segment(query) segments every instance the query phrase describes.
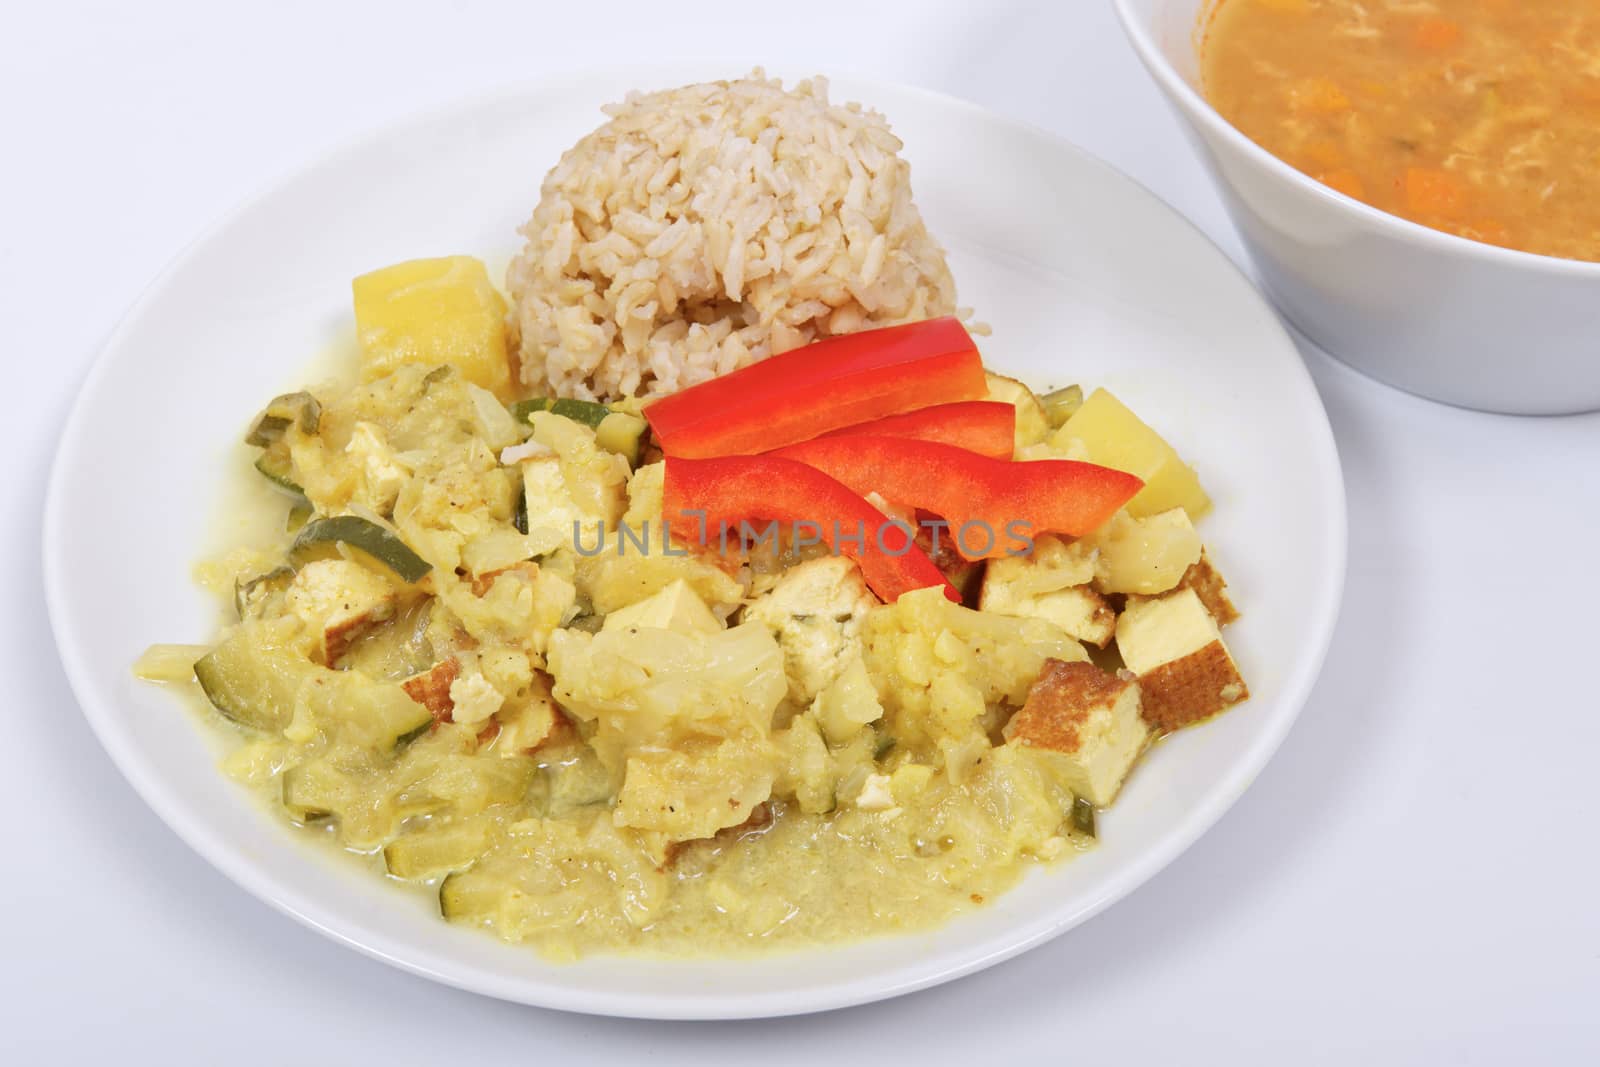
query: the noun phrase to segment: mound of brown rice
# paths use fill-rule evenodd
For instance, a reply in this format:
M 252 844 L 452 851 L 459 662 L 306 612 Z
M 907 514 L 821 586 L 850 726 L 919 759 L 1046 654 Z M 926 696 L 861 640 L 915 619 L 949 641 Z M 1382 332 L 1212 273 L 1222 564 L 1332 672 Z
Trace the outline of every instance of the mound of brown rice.
M 956 307 L 955 286 L 941 249 L 929 235 L 911 196 L 908 164 L 896 155 L 902 146 L 881 115 L 854 105 L 829 104 L 824 80 L 802 81 L 790 92 L 758 70 L 747 78 L 639 95 L 605 109 L 612 119 L 573 146 L 546 177 L 533 217 L 520 231 L 528 241 L 508 270 L 522 381 L 539 394 L 604 399 L 675 391 L 823 336 L 951 313 Z

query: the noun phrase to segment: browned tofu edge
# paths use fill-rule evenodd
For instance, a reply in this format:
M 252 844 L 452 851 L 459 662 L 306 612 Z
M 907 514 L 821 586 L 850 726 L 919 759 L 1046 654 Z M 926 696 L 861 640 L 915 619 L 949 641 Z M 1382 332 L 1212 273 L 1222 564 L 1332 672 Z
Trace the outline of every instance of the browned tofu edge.
M 1158 666 L 1138 677 L 1143 699 L 1142 710 L 1146 722 L 1155 729 L 1170 731 L 1188 726 L 1219 713 L 1249 697 L 1248 688 L 1220 638 L 1181 658 Z

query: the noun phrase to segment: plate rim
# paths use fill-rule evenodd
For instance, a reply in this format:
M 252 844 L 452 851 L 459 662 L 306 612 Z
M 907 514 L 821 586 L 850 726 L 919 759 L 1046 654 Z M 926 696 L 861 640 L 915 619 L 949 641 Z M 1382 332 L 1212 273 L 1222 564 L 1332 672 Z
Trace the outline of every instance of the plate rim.
M 189 240 L 145 286 L 99 347 L 78 385 L 54 450 L 43 509 L 41 557 L 46 608 L 52 634 L 73 697 L 102 748 L 146 805 L 195 853 L 252 897 L 331 940 L 393 967 L 458 989 L 531 1006 L 602 1016 L 670 1020 L 751 1019 L 800 1015 L 880 1001 L 935 986 L 1000 963 L 1066 933 L 1137 890 L 1202 838 L 1254 783 L 1301 714 L 1324 665 L 1340 613 L 1348 561 L 1349 521 L 1341 460 L 1322 397 L 1291 335 L 1253 281 L 1204 230 L 1141 182 L 1071 140 L 1038 125 L 940 91 L 841 71 L 828 80 L 870 92 L 917 97 L 930 107 L 960 110 L 985 123 L 1045 140 L 1136 190 L 1158 210 L 1200 239 L 1250 289 L 1250 297 L 1292 355 L 1290 372 L 1308 392 L 1320 417 L 1305 428 L 1322 474 L 1323 504 L 1337 521 L 1328 532 L 1334 565 L 1322 572 L 1307 653 L 1285 677 L 1281 699 L 1286 709 L 1241 752 L 1233 788 L 1210 790 L 1179 824 L 1107 879 L 1106 889 L 1086 905 L 1035 924 L 1037 928 L 943 967 L 924 969 L 912 977 L 879 976 L 842 981 L 804 995 L 783 990 L 742 994 L 737 1000 L 635 992 L 596 994 L 541 980 L 531 989 L 527 977 L 512 983 L 464 964 L 454 971 L 430 965 L 383 944 L 393 938 L 369 928 L 352 932 L 320 917 L 317 903 L 280 882 L 265 865 L 254 865 L 187 818 L 184 804 L 119 736 L 115 711 L 91 699 L 89 658 L 77 644 L 67 611 L 66 572 L 58 550 L 71 474 L 68 463 L 73 442 L 81 439 L 89 398 L 118 349 L 175 274 L 194 255 L 258 204 L 297 180 L 411 128 L 492 106 L 627 77 L 639 84 L 682 84 L 672 78 L 707 81 L 707 68 L 738 65 L 707 61 L 604 67 L 571 75 L 519 80 L 390 119 L 284 167 Z M 792 72 L 780 68 L 775 73 L 790 82 Z

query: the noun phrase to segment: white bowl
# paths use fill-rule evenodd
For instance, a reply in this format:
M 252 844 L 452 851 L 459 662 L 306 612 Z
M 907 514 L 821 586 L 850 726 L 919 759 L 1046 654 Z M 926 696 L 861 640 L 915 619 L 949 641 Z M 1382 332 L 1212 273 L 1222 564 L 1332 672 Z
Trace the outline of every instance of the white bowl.
M 1600 409 L 1600 264 L 1527 254 L 1460 238 L 1398 218 L 1335 192 L 1274 157 L 1227 122 L 1200 93 L 1197 28 L 1220 0 L 1114 0 L 1117 11 L 1137 53 L 1185 121 L 1222 192 L 1267 291 L 1286 318 L 1316 344 L 1362 372 L 1415 394 L 1471 408 L 1517 414 L 1559 414 Z
M 170 694 L 134 679 L 129 666 L 148 643 L 206 641 L 215 634 L 217 606 L 190 581 L 194 560 L 237 532 L 216 516 L 226 485 L 250 474 L 238 436 L 265 398 L 305 382 L 304 360 L 350 332 L 350 277 L 404 257 L 470 252 L 505 262 L 546 169 L 626 91 L 739 73 L 701 66 L 617 71 L 470 102 L 387 130 L 308 167 L 226 218 L 164 273 L 114 334 L 89 375 L 65 428 L 45 510 L 44 579 L 52 623 L 69 681 L 98 737 L 140 794 L 195 849 L 250 892 L 336 940 L 435 980 L 529 1004 L 618 1015 L 691 1018 L 773 1015 L 832 1008 L 906 992 L 981 968 L 1061 933 L 1132 891 L 1202 834 L 1250 784 L 1291 726 L 1315 679 L 1334 626 L 1344 573 L 1346 533 L 1342 478 L 1326 416 L 1296 349 L 1261 297 L 1217 248 L 1143 189 L 1070 145 L 963 103 L 919 91 L 836 80 L 834 95 L 880 107 L 905 139 L 919 203 L 949 254 L 963 296 L 995 329 L 982 348 L 992 365 L 1043 384 L 1107 384 L 1162 431 L 1198 466 L 1218 505 L 1201 527 L 1245 612 L 1228 637 L 1253 692 L 1248 704 L 1157 746 L 1103 818 L 1100 847 L 1060 867 L 1038 870 L 1012 891 L 942 929 L 818 951 L 740 960 L 599 957 L 564 966 L 439 919 L 435 903 L 309 841 L 219 772 L 209 730 Z

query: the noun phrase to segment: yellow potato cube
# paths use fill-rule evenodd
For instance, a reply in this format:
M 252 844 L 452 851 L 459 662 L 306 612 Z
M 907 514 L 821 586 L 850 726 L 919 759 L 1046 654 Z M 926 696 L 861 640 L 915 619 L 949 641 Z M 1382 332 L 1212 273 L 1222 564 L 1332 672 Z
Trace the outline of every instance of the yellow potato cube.
M 471 381 L 505 399 L 511 399 L 511 373 L 505 331 L 506 302 L 490 282 L 484 263 L 468 255 L 407 261 L 357 277 L 353 282 L 355 315 L 361 352 L 361 369 L 364 380 L 374 380 L 403 365 L 452 365 Z
M 1180 506 L 1195 520 L 1208 510 L 1211 504 L 1195 472 L 1168 443 L 1109 392 L 1098 388 L 1052 438 L 1052 444 L 1063 448 L 1073 438 L 1082 443 L 1092 462 L 1136 475 L 1145 481 L 1145 486 L 1126 506 L 1133 517 L 1148 517 Z

